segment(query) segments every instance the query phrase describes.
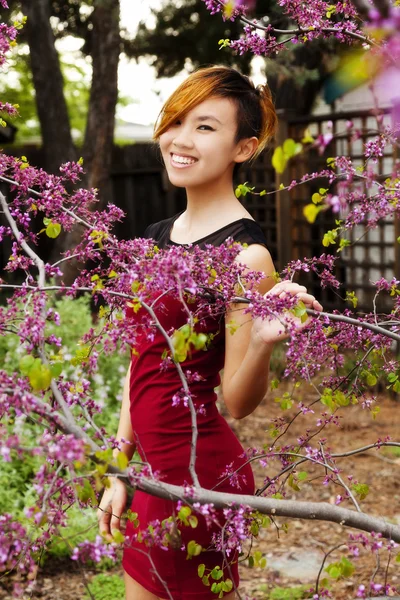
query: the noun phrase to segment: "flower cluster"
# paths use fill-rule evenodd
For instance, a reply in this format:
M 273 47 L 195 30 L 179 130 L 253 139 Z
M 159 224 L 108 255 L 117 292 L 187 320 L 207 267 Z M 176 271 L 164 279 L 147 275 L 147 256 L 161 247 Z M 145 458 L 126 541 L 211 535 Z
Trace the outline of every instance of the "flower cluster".
M 73 550 L 71 557 L 72 560 L 80 562 L 84 564 L 89 562 L 100 563 L 103 558 L 108 558 L 115 562 L 117 559 L 117 543 L 108 543 L 99 535 L 97 534 L 95 542 L 84 541 L 78 544 Z

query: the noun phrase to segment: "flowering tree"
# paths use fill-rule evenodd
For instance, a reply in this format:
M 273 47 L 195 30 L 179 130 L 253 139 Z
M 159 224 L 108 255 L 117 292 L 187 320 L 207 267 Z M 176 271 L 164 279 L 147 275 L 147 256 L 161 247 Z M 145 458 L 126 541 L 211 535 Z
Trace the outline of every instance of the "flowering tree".
M 400 541 L 400 528 L 384 519 L 365 514 L 360 507 L 369 487 L 341 469 L 341 459 L 385 446 L 400 446 L 400 440 L 372 439 L 362 447 L 332 453 L 323 436 L 337 426 L 349 403 L 377 415 L 373 388 L 379 376 L 398 393 L 400 386 L 400 367 L 391 346 L 400 340 L 400 280 L 378 280 L 375 293 L 393 295 L 393 309 L 390 315 L 340 313 L 314 313 L 293 298 L 265 297 L 256 292 L 262 273 L 251 272 L 234 260 L 242 248 L 228 239 L 221 247 L 159 249 L 152 239 L 117 240 L 111 228 L 124 214 L 112 204 L 103 211 L 93 211 L 97 191 L 76 188 L 83 171 L 82 162 L 62 164 L 58 176 L 30 166 L 26 161 L 1 154 L 0 159 L 0 180 L 9 184 L 9 193 L 0 193 L 1 209 L 5 224 L 0 227 L 0 238 L 11 238 L 14 245 L 5 271 L 19 271 L 23 277 L 19 286 L 0 279 L 0 288 L 10 295 L 0 310 L 0 334 L 19 336 L 22 353 L 17 370 L 0 369 L 1 453 L 4 462 L 29 452 L 43 459 L 35 477 L 36 500 L 25 510 L 30 526 L 23 525 L 10 514 L 0 516 L 0 569 L 6 573 L 14 569 L 29 574 L 49 540 L 67 521 L 67 510 L 74 502 L 81 507 L 97 506 L 99 494 L 112 475 L 127 479 L 132 487 L 178 502 L 176 513 L 164 521 L 142 524 L 143 553 L 153 545 L 169 548 L 176 542 L 178 528 L 192 527 L 194 536 L 185 549 L 189 559 L 200 556 L 203 549 L 195 540 L 198 515 L 220 528 L 213 543 L 226 557 L 228 575 L 217 565 L 209 573 L 200 561 L 198 574 L 219 598 L 234 588 L 229 573 L 229 556 L 233 550 L 245 551 L 246 543 L 279 517 L 325 520 L 358 530 L 343 538 L 344 553 L 341 561 L 327 566 L 332 579 L 351 574 L 356 565 L 348 558 L 363 548 L 374 553 L 385 549 L 390 560 Z M 231 302 L 243 302 L 252 318 L 278 320 L 290 334 L 284 377 L 295 381 L 292 393 L 285 392 L 280 400 L 282 412 L 296 406 L 297 410 L 289 421 L 281 417 L 272 421 L 270 445 L 249 450 L 246 460 L 274 470 L 254 496 L 240 495 L 240 474 L 227 466 L 224 477 L 239 489 L 236 495 L 201 488 L 196 470 L 197 422 L 199 411 L 192 389 L 199 375 L 184 368 L 188 354 L 207 350 L 208 339 L 198 326 L 204 318 L 223 314 Z M 171 399 L 171 411 L 190 411 L 192 433 L 189 469 L 192 481 L 182 487 L 164 483 L 144 460 L 128 462 L 112 434 L 95 423 L 99 407 L 93 400 L 90 386 L 100 356 L 134 346 L 141 335 L 151 340 L 157 330 L 165 338 L 165 351 L 160 358 L 160 370 L 177 369 L 182 388 Z M 244 37 L 238 40 L 222 40 L 220 44 L 240 52 L 268 53 L 283 51 L 287 43 L 302 43 L 317 36 L 336 36 L 346 44 L 361 43 L 380 69 L 399 62 L 399 9 L 385 5 L 368 8 L 363 4 L 284 1 L 279 3 L 296 25 L 286 32 L 250 19 L 242 2 L 205 0 L 210 12 L 244 22 Z M 290 189 L 306 180 L 323 177 L 329 181 L 307 209 L 310 220 L 321 211 L 339 207 L 344 215 L 325 240 L 325 245 L 338 243 L 339 249 L 346 246 L 347 232 L 358 222 L 373 228 L 383 216 L 396 214 L 400 189 L 399 164 L 382 181 L 375 162 L 385 145 L 398 146 L 398 124 L 379 128 L 378 137 L 364 148 L 365 162 L 362 169 L 354 167 L 349 157 L 332 157 L 326 169 L 290 183 Z M 52 300 L 56 292 L 73 298 L 87 292 L 99 306 L 99 322 L 84 335 L 73 357 L 64 356 L 62 339 L 56 334 L 60 319 Z M 335 505 L 286 500 L 287 489 L 298 491 L 307 477 L 306 464 L 319 466 L 325 482 L 340 486 Z M 322 287 L 341 287 L 334 275 L 335 256 L 325 254 L 289 264 L 277 278 L 292 279 L 298 272 L 311 270 L 319 276 Z M 82 239 L 54 264 L 44 261 L 35 250 L 40 234 L 55 238 L 63 231 L 68 232 L 77 224 L 81 225 Z M 130 542 L 117 530 L 111 543 L 99 537 L 95 543 L 84 542 L 75 548 L 73 558 L 83 561 L 117 556 L 121 544 Z M 164 330 L 159 308 L 167 295 L 184 306 L 188 321 L 173 332 Z M 93 268 L 82 271 L 71 285 L 63 284 L 60 264 L 75 259 L 92 262 Z M 314 422 L 294 444 L 287 441 L 286 435 L 294 421 L 315 414 Z M 18 25 L 0 25 L 0 64 L 17 35 Z M 372 580 L 358 589 L 358 597 L 394 591 L 388 583 Z M 298 149 L 291 140 L 274 153 L 274 165 L 280 170 Z M 20 430 L 24 417 L 32 418 L 42 431 L 28 446 Z M 320 575 L 309 593 L 313 599 L 334 596 Z M 298 394 L 304 379 L 314 386 L 316 397 L 307 403 Z M 351 373 L 345 371 L 344 354 L 347 348 L 356 354 L 356 362 Z M 302 319 L 314 316 L 305 328 L 298 330 L 290 314 Z M 42 217 L 44 229 L 36 234 L 30 225 L 33 217 Z M 250 549 L 248 555 L 249 563 L 262 566 L 263 558 Z M 356 180 L 365 181 L 370 194 L 352 190 Z M 15 116 L 16 108 L 3 101 L 0 109 Z M 237 189 L 238 195 L 255 191 L 244 184 Z M 136 313 L 136 319 L 123 318 L 127 307 Z M 218 511 L 224 511 L 225 525 L 218 525 Z M 322 147 L 326 138 L 308 142 Z M 130 513 L 127 517 L 135 522 L 138 516 Z M 340 181 L 339 193 L 332 191 Z M 16 585 L 15 596 L 23 594 Z

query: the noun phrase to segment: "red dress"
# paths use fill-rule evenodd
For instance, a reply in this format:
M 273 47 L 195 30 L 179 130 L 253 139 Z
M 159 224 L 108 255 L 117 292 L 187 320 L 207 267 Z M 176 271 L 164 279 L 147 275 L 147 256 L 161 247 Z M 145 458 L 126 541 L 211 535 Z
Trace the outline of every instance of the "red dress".
M 139 354 L 132 353 L 130 388 L 130 410 L 132 426 L 141 458 L 149 463 L 161 481 L 179 485 L 192 484 L 189 468 L 191 433 L 190 410 L 181 402 L 176 406 L 172 406 L 172 398 L 182 387 L 176 368 L 172 366 L 160 372 L 161 357 L 167 345 L 159 330 L 151 342 L 143 335 L 136 348 Z M 232 578 L 236 586 L 239 584 L 237 555 L 229 555 L 230 571 L 227 567 L 222 553 L 209 548 L 213 534 L 221 530 L 215 525 L 208 528 L 204 517 L 196 513 L 198 520 L 197 528 L 180 526 L 181 540 L 175 550 L 170 546 L 166 549 L 136 541 L 126 544 L 122 563 L 124 570 L 147 590 L 160 598 L 179 600 L 208 600 L 216 597 L 209 587 L 205 586 L 198 574 L 198 564 L 206 564 L 206 573 L 217 566 L 223 568 L 225 578 Z M 220 318 L 206 317 L 196 325 L 196 331 L 216 334 L 208 350 L 194 350 L 181 365 L 183 369 L 199 373 L 203 379 L 189 384 L 196 409 L 202 408 L 197 415 L 198 435 L 196 469 L 201 486 L 210 489 L 219 482 L 228 465 L 233 471 L 245 462 L 244 450 L 223 417 L 219 413 L 215 403 L 217 397 L 214 390 L 220 383 L 219 371 L 224 367 L 225 325 L 223 314 Z M 176 502 L 157 498 L 136 490 L 130 510 L 138 514 L 139 525 L 136 529 L 131 521 L 127 522 L 126 537 L 146 529 L 150 522 L 167 518 L 176 513 Z M 249 219 L 242 219 L 195 243 L 220 243 L 230 235 L 241 242 L 267 244 L 258 224 Z M 187 315 L 179 301 L 166 294 L 155 311 L 165 329 L 178 328 L 187 322 Z M 240 470 L 239 482 L 241 489 L 233 486 L 228 479 L 216 487 L 218 491 L 246 494 L 254 494 L 254 480 L 250 464 Z M 176 216 L 149 227 L 144 236 L 156 239 L 160 248 L 173 244 L 169 239 L 169 233 Z M 191 559 L 187 559 L 187 543 L 192 540 L 208 550 Z M 132 311 L 127 318 L 136 318 Z M 181 542 L 185 549 L 179 548 Z

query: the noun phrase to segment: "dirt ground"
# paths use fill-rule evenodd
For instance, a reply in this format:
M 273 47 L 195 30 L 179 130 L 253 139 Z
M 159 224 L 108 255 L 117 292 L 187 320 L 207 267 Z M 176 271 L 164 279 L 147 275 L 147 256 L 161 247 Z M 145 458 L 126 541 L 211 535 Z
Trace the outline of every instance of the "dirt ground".
M 356 532 L 334 523 L 277 518 L 270 528 L 262 531 L 255 545 L 255 549 L 260 550 L 267 559 L 267 567 L 251 569 L 244 563 L 241 568 L 241 597 L 264 600 L 270 599 L 270 591 L 277 587 L 287 588 L 302 585 L 312 586 L 325 553 L 338 544 L 348 541 L 349 532 Z M 374 450 L 344 459 L 340 463 L 342 478 L 347 481 L 347 475 L 351 473 L 359 482 L 368 484 L 370 491 L 367 497 L 360 502 L 362 511 L 400 524 L 400 453 L 386 449 Z M 313 441 L 326 437 L 325 447 L 335 452 L 342 452 L 373 443 L 390 435 L 393 441 L 400 441 L 400 400 L 381 397 L 378 402 L 381 411 L 374 421 L 369 411 L 358 406 L 351 406 L 341 409 L 341 426 L 330 425 Z M 381 584 L 385 582 L 398 587 L 400 596 L 400 564 L 392 557 L 388 565 L 388 551 L 382 550 L 377 557 L 361 549 L 359 558 L 352 559 L 357 568 L 350 577 L 334 583 L 331 589 L 334 600 L 351 600 L 356 597 L 358 587 L 361 583 L 367 587 L 374 573 L 374 582 Z M 38 573 L 36 590 L 29 597 L 44 600 L 76 600 L 84 596 L 83 575 L 72 560 L 59 563 L 53 561 Z M 242 421 L 229 421 L 244 447 L 260 447 L 271 442 L 267 429 L 271 418 L 283 415 L 287 420 L 295 414 L 295 410 L 282 412 L 277 404 L 270 399 L 267 403 L 263 403 L 254 414 Z M 301 467 L 308 472 L 307 481 L 301 483 L 301 492 L 296 492 L 289 488 L 286 498 L 293 499 L 333 503 L 341 490 L 336 484 L 322 485 L 323 471 L 321 467 L 305 465 Z M 315 429 L 315 423 L 322 410 L 316 407 L 315 414 L 301 415 L 291 426 L 281 444 L 293 442 L 305 431 L 307 426 Z M 261 485 L 266 474 L 273 475 L 272 469 L 266 472 L 259 464 L 253 463 L 257 486 Z M 11 581 L 10 576 L 7 581 L 0 580 L 0 600 L 8 600 Z M 338 561 L 346 552 L 341 549 L 335 551 L 329 558 L 326 564 Z M 90 581 L 96 571 L 87 569 L 84 576 Z M 348 508 L 354 507 L 346 500 L 341 506 Z M 111 572 L 122 576 L 122 571 L 119 567 Z M 276 473 L 280 468 L 276 462 Z M 397 547 L 393 555 L 400 552 Z

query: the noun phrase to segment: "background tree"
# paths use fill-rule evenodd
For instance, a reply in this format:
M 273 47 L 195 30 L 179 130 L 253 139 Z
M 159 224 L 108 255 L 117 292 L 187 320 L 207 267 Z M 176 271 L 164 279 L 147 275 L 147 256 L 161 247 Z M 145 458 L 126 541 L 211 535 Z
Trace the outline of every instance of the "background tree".
M 21 9 L 27 20 L 21 40 L 27 42 L 29 49 L 29 60 L 35 92 L 36 106 L 40 124 L 45 164 L 41 165 L 50 173 L 57 173 L 61 164 L 83 157 L 85 166 L 85 186 L 99 189 L 100 206 L 104 206 L 110 199 L 110 184 L 111 150 L 113 143 L 116 107 L 118 96 L 118 69 L 120 50 L 119 0 L 97 0 L 82 4 L 74 1 L 61 3 L 57 2 L 50 3 L 46 0 L 23 0 L 11 4 L 11 13 Z M 73 141 L 71 123 L 69 116 L 60 57 L 55 45 L 56 40 L 69 34 L 84 37 L 84 52 L 91 57 L 92 71 L 88 110 L 82 149 L 79 153 Z M 60 237 L 52 254 L 56 255 L 74 245 L 81 233 L 75 229 Z M 77 264 L 72 261 L 64 264 L 64 273 L 68 281 L 72 281 L 77 273 Z
M 0 95 L 4 98 L 8 98 L 10 103 L 19 105 L 19 116 L 16 122 L 17 130 L 15 144 L 19 144 L 39 136 L 41 131 L 35 98 L 35 90 L 29 60 L 28 48 L 24 46 L 17 46 L 13 55 L 9 58 L 5 75 L 0 82 Z M 60 56 L 61 68 L 63 76 L 63 89 L 68 111 L 70 126 L 76 143 L 82 143 L 85 131 L 90 89 L 90 73 L 75 59 L 75 53 L 71 56 L 64 54 Z
M 192 70 L 202 65 L 215 64 L 225 64 L 235 66 L 245 73 L 249 73 L 252 56 L 248 53 L 241 55 L 235 54 L 227 49 L 219 50 L 218 41 L 227 38 L 234 39 L 240 36 L 242 28 L 238 20 L 233 21 L 216 19 L 209 13 L 203 0 L 184 0 L 180 3 L 168 0 L 159 11 L 152 10 L 156 22 L 153 28 L 141 22 L 134 40 L 125 42 L 124 47 L 127 56 L 137 59 L 142 56 L 150 56 L 150 63 L 155 67 L 158 77 L 170 77 L 185 69 Z M 323 82 L 337 63 L 338 57 L 343 48 L 337 39 L 332 37 L 328 39 L 316 39 L 306 44 L 292 44 L 289 49 L 265 60 L 264 69 L 278 109 L 295 109 L 298 114 L 306 114 L 310 111 Z M 275 0 L 258 0 L 251 14 L 252 18 L 259 18 L 263 24 L 271 23 L 279 29 L 287 29 L 293 24 Z

